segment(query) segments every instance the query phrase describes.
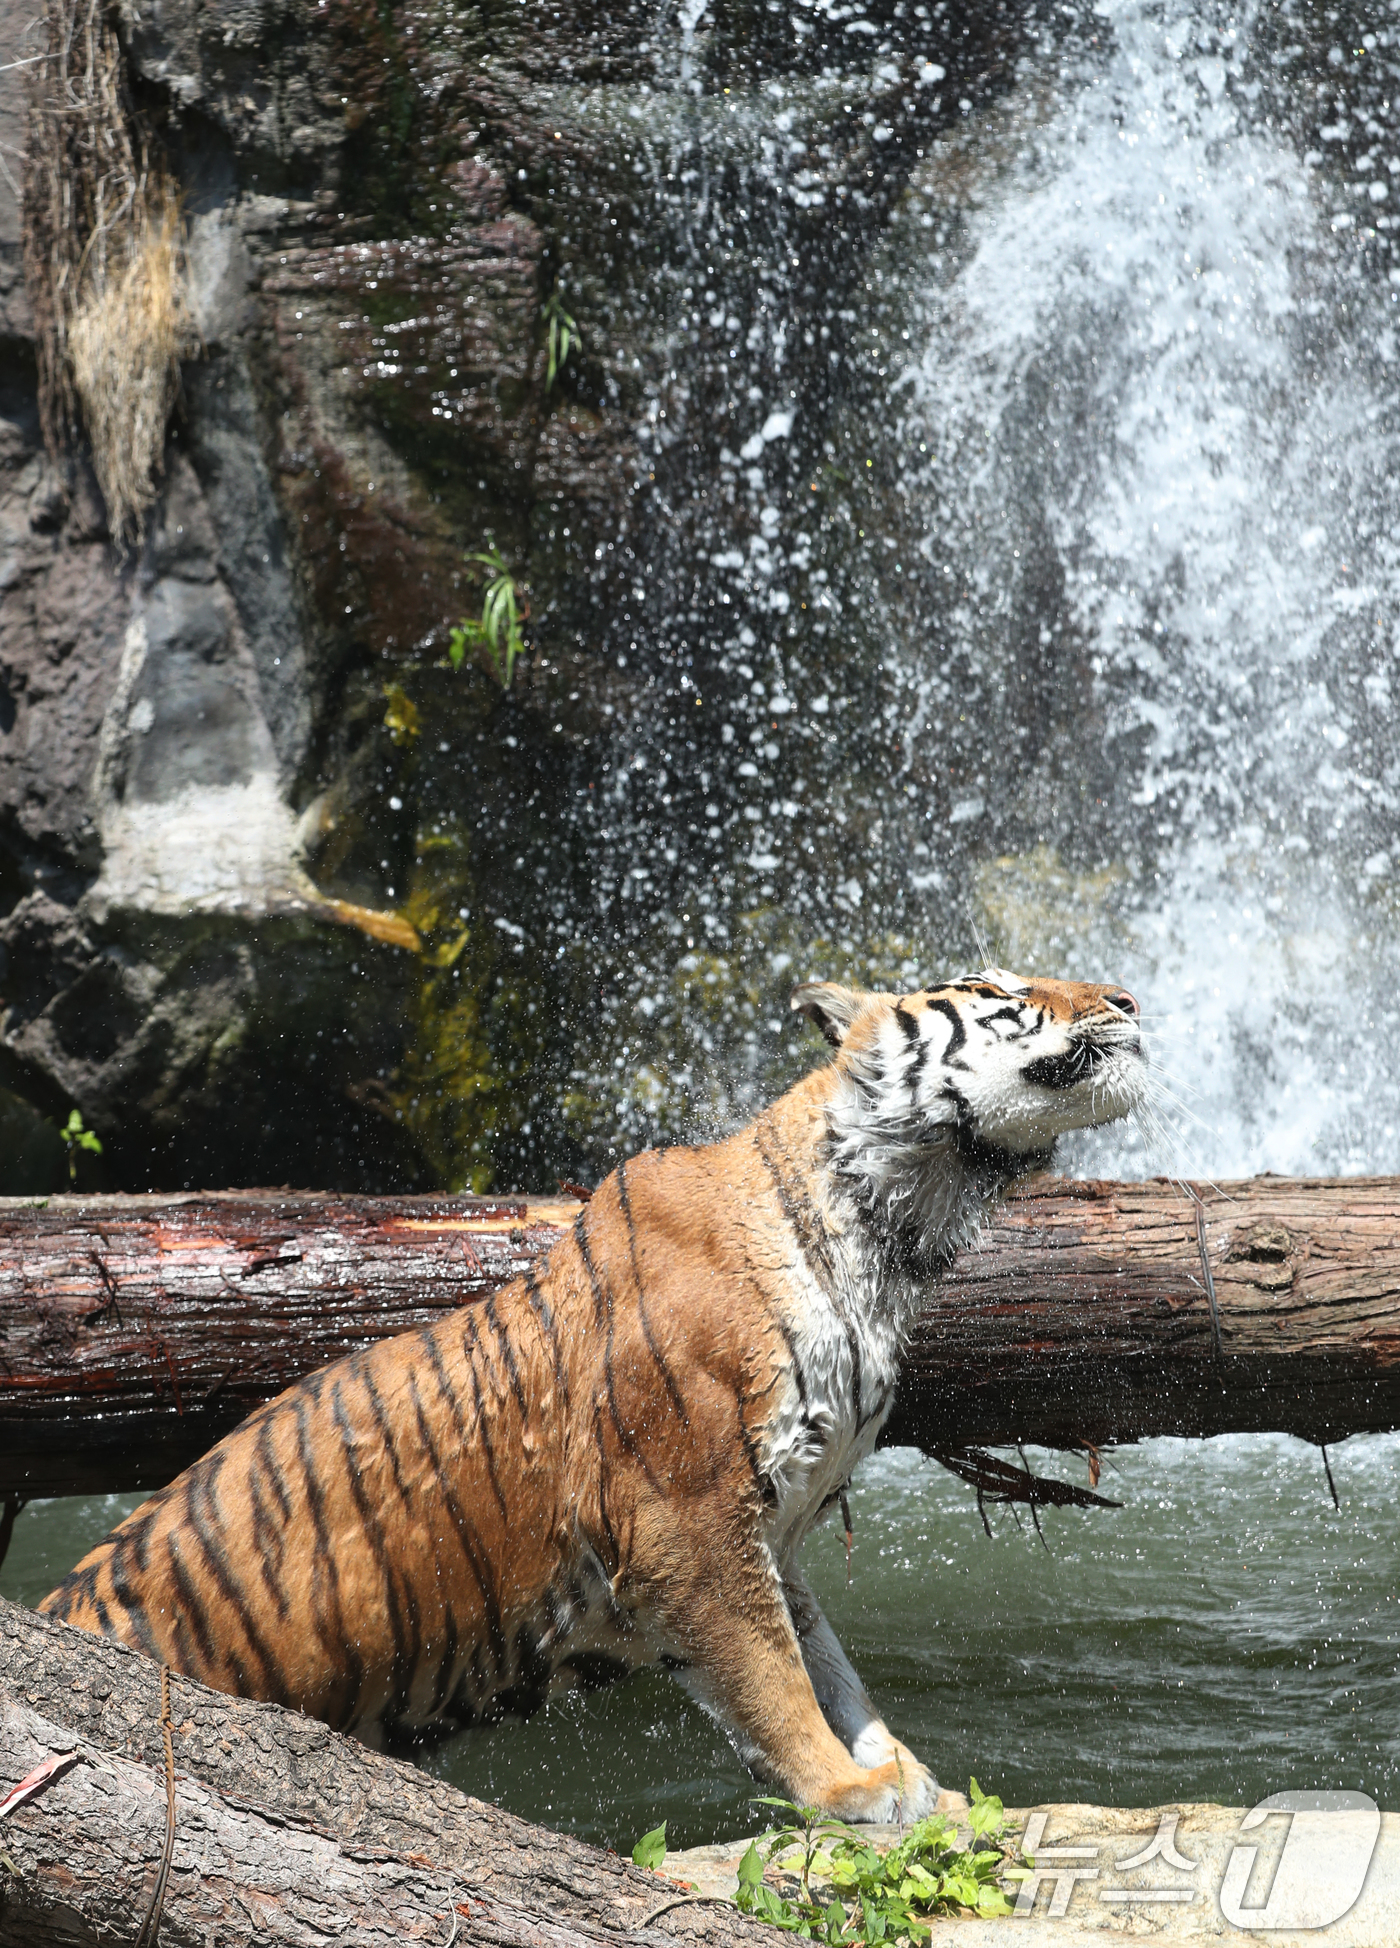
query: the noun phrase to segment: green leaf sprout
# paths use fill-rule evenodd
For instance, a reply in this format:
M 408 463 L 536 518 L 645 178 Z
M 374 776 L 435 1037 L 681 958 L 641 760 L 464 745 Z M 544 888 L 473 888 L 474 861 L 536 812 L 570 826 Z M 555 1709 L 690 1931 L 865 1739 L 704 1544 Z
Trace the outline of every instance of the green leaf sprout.
M 480 618 L 465 617 L 450 632 L 447 655 L 454 671 L 460 671 L 468 648 L 487 650 L 502 688 L 509 688 L 516 662 L 525 649 L 521 626 L 530 613 L 521 585 L 495 544 L 465 557 L 468 563 L 489 571 Z
M 666 1823 L 664 1820 L 659 1826 L 644 1834 L 637 1842 L 632 1851 L 632 1861 L 639 1867 L 649 1870 L 659 1870 L 666 1857 Z
M 572 353 L 582 346 L 582 334 L 574 317 L 565 309 L 560 291 L 557 285 L 542 309 L 547 323 L 547 358 L 546 391 L 552 389 L 557 375 Z
M 80 1111 L 75 1107 L 71 1111 L 61 1134 L 66 1147 L 70 1184 L 76 1185 L 77 1163 L 77 1154 L 80 1149 L 100 1156 L 104 1146 L 96 1133 L 86 1128 Z

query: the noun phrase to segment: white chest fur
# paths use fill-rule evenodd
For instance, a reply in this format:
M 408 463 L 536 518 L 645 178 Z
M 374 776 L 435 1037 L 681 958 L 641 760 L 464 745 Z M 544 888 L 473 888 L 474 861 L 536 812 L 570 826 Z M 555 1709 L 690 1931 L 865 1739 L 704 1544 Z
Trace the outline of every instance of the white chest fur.
M 789 1320 L 794 1348 L 780 1407 L 771 1425 L 762 1462 L 777 1496 L 765 1526 L 766 1540 L 781 1571 L 792 1561 L 821 1510 L 847 1482 L 855 1465 L 871 1452 L 892 1404 L 897 1371 L 898 1335 L 894 1319 L 882 1309 L 872 1313 L 862 1306 L 838 1304 L 812 1280 L 803 1294 L 798 1316 Z

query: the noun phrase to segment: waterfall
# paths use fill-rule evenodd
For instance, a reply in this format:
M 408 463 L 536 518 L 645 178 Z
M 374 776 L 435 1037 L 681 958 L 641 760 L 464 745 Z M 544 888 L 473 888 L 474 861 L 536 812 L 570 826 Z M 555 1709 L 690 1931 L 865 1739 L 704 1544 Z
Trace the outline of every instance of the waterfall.
M 912 776 L 929 741 L 947 756 L 946 716 L 985 712 L 949 837 L 998 821 L 1002 852 L 983 857 L 972 881 L 1000 960 L 1123 980 L 1139 991 L 1190 1116 L 1178 1164 L 1193 1173 L 1392 1171 L 1400 1164 L 1400 1067 L 1393 1040 L 1400 765 L 1390 690 L 1399 650 L 1395 273 L 1382 268 L 1392 181 L 1385 147 L 1343 171 L 1301 143 L 1258 10 L 1107 0 L 1096 10 L 1106 46 L 1022 89 L 972 161 L 949 141 L 920 178 L 899 255 L 916 352 L 894 389 L 910 522 L 924 566 L 926 641 L 904 641 L 905 766 Z M 1161 1166 L 1128 1134 L 1081 1144 L 1078 1164 L 1111 1175 Z M 1016 687 L 1053 692 L 1007 731 Z M 960 167 L 977 178 L 949 215 L 945 185 Z
M 687 385 L 655 387 L 656 469 L 706 433 L 700 400 L 731 400 L 715 499 L 684 513 L 684 545 L 655 588 L 650 631 L 674 666 L 667 695 L 725 721 L 690 761 L 675 749 L 675 703 L 634 730 L 591 843 L 632 862 L 632 941 L 575 1078 L 601 1094 L 621 1146 L 742 1119 L 807 1059 L 783 1016 L 784 984 L 811 973 L 911 985 L 970 963 L 978 936 L 1010 967 L 1125 982 L 1141 993 L 1183 1137 L 1175 1149 L 1114 1129 L 1067 1148 L 1066 1167 L 1115 1174 L 1382 1171 L 1400 1167 L 1400 1064 L 1389 1051 L 1390 973 L 1400 920 L 1391 670 L 1400 647 L 1396 565 L 1396 345 L 1400 268 L 1389 269 L 1400 160 L 1389 96 L 1400 92 L 1385 22 L 1207 0 L 1105 0 L 1022 21 L 1013 83 L 976 103 L 931 60 L 922 73 L 960 112 L 919 158 L 859 275 L 799 303 L 829 268 L 807 178 L 817 139 L 772 141 L 794 114 L 782 88 L 682 126 L 691 150 L 657 186 L 686 201 L 685 247 L 668 275 L 726 326 Z M 732 252 L 733 204 L 756 219 Z

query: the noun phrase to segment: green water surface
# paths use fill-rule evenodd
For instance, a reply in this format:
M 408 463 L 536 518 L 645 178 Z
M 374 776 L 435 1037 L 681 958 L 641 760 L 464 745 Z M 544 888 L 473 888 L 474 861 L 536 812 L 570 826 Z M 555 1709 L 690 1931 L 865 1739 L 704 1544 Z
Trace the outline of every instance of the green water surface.
M 965 1787 L 969 1773 L 1014 1804 L 1056 1799 L 1139 1805 L 1198 1798 L 1246 1805 L 1286 1787 L 1361 1788 L 1387 1807 L 1400 1807 L 1400 1536 L 1395 1517 L 1400 1435 L 1356 1438 L 1329 1452 L 1342 1506 L 1334 1511 L 1317 1451 L 1282 1436 L 1151 1442 L 1112 1456 L 1101 1487 L 1127 1504 L 1119 1511 L 1048 1511 L 1042 1518 L 1048 1550 L 1004 1510 L 992 1511 L 995 1540 L 985 1538 L 969 1490 L 910 1450 L 887 1450 L 866 1464 L 851 1495 L 856 1541 L 849 1589 L 839 1526 L 820 1530 L 808 1543 L 805 1566 L 840 1636 L 891 1726 L 949 1783 Z M 465 1735 L 421 1755 L 431 1771 L 523 1815 L 623 1849 L 664 1816 L 672 1846 L 727 1837 L 750 1825 L 750 1781 L 721 1735 L 672 1680 L 657 1672 L 585 1698 L 563 1699 L 534 1720 Z M 139 1498 L 116 1496 L 34 1504 L 18 1518 L 0 1593 L 31 1604 Z M 1034 1468 L 1081 1473 L 1074 1462 L 1030 1451 Z

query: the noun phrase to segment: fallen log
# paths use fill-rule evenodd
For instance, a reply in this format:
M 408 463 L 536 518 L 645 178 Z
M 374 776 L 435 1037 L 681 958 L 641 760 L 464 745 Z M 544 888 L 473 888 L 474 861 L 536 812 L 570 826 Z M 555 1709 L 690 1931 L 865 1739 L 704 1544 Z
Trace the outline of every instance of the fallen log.
M 1159 1435 L 1276 1429 L 1319 1442 L 1400 1426 L 1400 1179 L 1256 1180 L 1219 1186 L 1082 1182 L 1042 1177 L 1024 1184 L 930 1293 L 907 1354 L 900 1396 L 885 1437 L 936 1452 L 1016 1443 L 1096 1447 Z M 580 1209 L 572 1200 L 443 1198 L 381 1199 L 266 1192 L 0 1201 L 0 1494 L 23 1496 L 157 1487 L 264 1400 L 329 1360 L 486 1296 L 544 1252 Z
M 316 1367 L 491 1293 L 546 1251 L 580 1207 L 577 1202 L 459 1198 L 349 1198 L 317 1193 L 253 1193 L 0 1200 L 0 1493 L 26 1496 L 107 1492 L 163 1485 L 257 1406 Z
M 675 1888 L 610 1853 L 540 1829 L 293 1712 L 212 1692 L 190 1678 L 175 1676 L 171 1688 L 176 1811 L 175 1840 L 159 1935 L 163 1948 L 255 1942 L 298 1948 L 327 1941 L 447 1943 L 452 1934 L 497 1948 L 615 1948 L 621 1935 L 642 1947 L 683 1935 L 725 1948 L 774 1939 L 720 1907 L 685 1907 L 645 1925 Z M 77 1751 L 81 1760 L 7 1816 L 0 1832 L 0 1946 L 135 1940 L 151 1899 L 166 1836 L 167 1809 L 159 1667 L 139 1654 L 0 1601 L 0 1790 L 24 1778 L 48 1753 Z

